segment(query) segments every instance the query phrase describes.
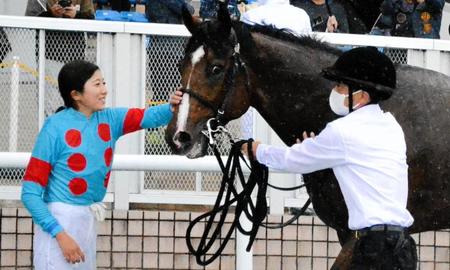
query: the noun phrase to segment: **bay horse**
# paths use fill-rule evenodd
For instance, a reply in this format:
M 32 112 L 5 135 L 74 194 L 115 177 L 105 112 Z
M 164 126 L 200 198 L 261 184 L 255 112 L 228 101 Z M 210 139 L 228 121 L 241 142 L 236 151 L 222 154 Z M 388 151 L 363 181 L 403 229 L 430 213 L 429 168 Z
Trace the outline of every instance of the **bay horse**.
M 207 139 L 202 133 L 207 120 L 216 116 L 218 108 L 223 108 L 222 122 L 226 123 L 243 115 L 251 105 L 259 112 L 286 145 L 293 145 L 302 131 L 312 131 L 317 134 L 331 121 L 336 118 L 328 104 L 329 93 L 335 85 L 320 75 L 322 69 L 332 65 L 340 55 L 340 51 L 309 36 L 297 37 L 269 27 L 250 28 L 240 22 L 231 21 L 223 4 L 219 10 L 217 20 L 201 22 L 184 11 L 184 24 L 192 35 L 187 44 L 180 68 L 182 86 L 190 91 L 184 94 L 182 103 L 176 111 L 166 130 L 165 138 L 174 153 L 194 158 L 206 155 Z M 408 208 L 415 220 L 410 233 L 450 228 L 450 77 L 437 72 L 407 65 L 396 65 L 397 75 L 397 89 L 390 99 L 380 104 L 383 110 L 393 114 L 404 130 L 407 146 L 407 162 L 409 166 L 409 187 Z M 304 175 L 304 180 L 316 214 L 326 225 L 336 229 L 341 246 L 353 238 L 347 224 L 348 212 L 340 188 L 331 169 Z M 332 269 L 343 269 L 351 249 L 343 247 Z

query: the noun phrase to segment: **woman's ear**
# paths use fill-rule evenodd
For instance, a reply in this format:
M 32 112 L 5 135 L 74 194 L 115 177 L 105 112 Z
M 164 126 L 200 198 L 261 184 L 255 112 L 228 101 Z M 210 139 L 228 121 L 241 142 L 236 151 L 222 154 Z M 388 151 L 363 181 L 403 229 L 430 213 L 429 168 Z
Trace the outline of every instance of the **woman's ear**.
M 80 92 L 76 90 L 72 90 L 70 93 L 71 98 L 75 101 L 76 101 L 80 100 L 81 96 L 81 93 Z

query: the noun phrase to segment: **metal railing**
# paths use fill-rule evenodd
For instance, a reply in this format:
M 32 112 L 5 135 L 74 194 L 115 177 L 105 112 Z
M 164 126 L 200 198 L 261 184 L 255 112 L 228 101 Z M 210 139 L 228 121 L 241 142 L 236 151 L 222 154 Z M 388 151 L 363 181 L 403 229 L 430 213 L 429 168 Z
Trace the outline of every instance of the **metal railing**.
M 108 106 L 142 107 L 163 102 L 178 85 L 180 78 L 176 66 L 183 53 L 183 48 L 190 34 L 183 25 L 150 24 L 26 17 L 0 16 L 0 28 L 5 32 L 11 47 L 0 66 L 0 126 L 8 130 L 0 133 L 0 152 L 12 152 L 0 155 L 0 185 L 4 192 L 0 194 L 0 199 L 17 198 L 24 166 L 6 168 L 5 162 L 9 161 L 15 152 L 30 152 L 39 129 L 47 116 L 63 103 L 58 93 L 56 80 L 57 74 L 64 63 L 80 58 L 95 62 L 101 67 L 110 92 L 107 101 Z M 164 140 L 163 128 L 128 135 L 117 142 L 115 166 L 119 166 L 121 155 L 136 155 L 135 167 L 126 171 L 117 170 L 112 174 L 107 200 L 114 201 L 116 209 L 128 209 L 129 202 L 176 203 L 183 204 L 187 201 L 194 203 L 208 204 L 212 202 L 221 178 L 216 166 L 193 170 L 185 166 L 187 159 L 180 160 L 175 156 L 170 156 L 170 151 Z M 396 62 L 416 65 L 450 74 L 450 41 L 344 34 L 316 33 L 316 37 L 333 44 L 354 46 L 371 45 L 385 48 L 385 52 Z M 282 143 L 255 110 L 250 111 L 240 119 L 232 122 L 227 127 L 239 137 L 254 137 L 270 143 Z M 307 195 L 300 192 L 280 192 L 269 190 L 271 213 L 283 213 L 285 207 L 298 207 Z M 272 173 L 270 181 L 282 182 L 288 186 L 300 182 L 301 178 L 295 175 Z M 167 166 L 157 167 L 153 162 L 168 160 Z M 225 144 L 221 149 L 222 154 L 226 153 L 229 145 Z M 145 165 L 138 167 L 138 161 L 143 161 Z M 0 46 L 0 56 L 2 49 L 6 50 L 7 46 Z M 168 169 L 175 164 L 178 170 Z M 193 166 L 199 168 L 199 162 Z

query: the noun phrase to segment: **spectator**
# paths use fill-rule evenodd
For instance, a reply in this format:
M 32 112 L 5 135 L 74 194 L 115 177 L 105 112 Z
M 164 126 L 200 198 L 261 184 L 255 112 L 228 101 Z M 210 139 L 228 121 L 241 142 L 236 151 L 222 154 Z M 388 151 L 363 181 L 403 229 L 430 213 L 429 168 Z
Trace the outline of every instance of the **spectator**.
M 218 0 L 200 0 L 200 5 L 199 16 L 204 19 L 208 19 L 215 18 L 217 15 L 218 6 L 219 2 Z M 228 7 L 229 12 L 232 19 L 239 20 L 240 16 L 241 15 L 237 6 L 237 1 L 239 0 L 229 0 Z
M 61 18 L 72 19 L 94 19 L 94 6 L 92 0 L 50 0 L 46 1 L 40 0 L 28 0 L 25 16 L 35 16 Z M 62 62 L 68 62 L 74 60 L 85 58 L 85 54 L 86 42 L 85 33 L 81 32 L 59 31 L 46 30 L 45 41 L 46 46 L 45 55 L 46 59 Z M 36 55 L 38 52 L 38 47 L 36 50 Z
M 310 17 L 312 30 L 315 32 L 332 32 L 349 33 L 349 28 L 348 23 L 347 14 L 345 10 L 341 4 L 332 0 L 328 0 L 329 10 L 327 6 L 326 0 L 291 0 L 292 4 L 300 8 L 304 9 L 309 16 Z
M 131 5 L 129 0 L 111 0 L 111 9 L 119 12 L 124 11 L 130 11 Z
M 148 0 L 146 6 L 146 15 L 149 21 L 153 23 L 181 24 L 183 23 L 182 16 L 182 7 L 186 6 L 191 14 L 195 13 L 194 12 L 194 7 L 190 4 L 190 0 L 184 1 L 186 0 Z
M 310 18 L 305 11 L 289 4 L 289 0 L 259 0 L 259 6 L 244 13 L 240 19 L 245 23 L 251 25 L 269 25 L 279 29 L 284 29 L 296 35 L 303 35 L 311 32 Z
M 6 56 L 11 50 L 11 46 L 7 36 L 2 27 L 0 27 L 0 64 L 4 60 Z
M 410 37 L 427 38 L 440 39 L 440 30 L 442 15 L 442 11 L 445 4 L 445 0 L 384 0 L 380 6 L 381 13 L 380 17 L 371 33 L 374 34 Z
M 94 8 L 92 0 L 32 0 L 28 0 L 25 16 L 39 16 L 48 17 L 69 18 L 90 19 L 94 19 Z

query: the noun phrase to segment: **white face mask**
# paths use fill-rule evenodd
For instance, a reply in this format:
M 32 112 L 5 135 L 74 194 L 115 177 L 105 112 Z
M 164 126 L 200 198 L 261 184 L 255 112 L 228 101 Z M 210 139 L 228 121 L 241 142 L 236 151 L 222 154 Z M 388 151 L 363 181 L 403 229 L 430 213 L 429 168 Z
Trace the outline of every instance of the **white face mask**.
M 329 100 L 329 104 L 332 111 L 336 114 L 342 116 L 349 114 L 349 108 L 344 104 L 345 100 L 349 95 L 341 94 L 336 91 L 335 88 L 333 88 L 330 95 Z M 357 108 L 360 104 L 358 103 L 353 106 L 353 109 Z M 353 93 L 354 94 L 355 94 L 363 90 L 359 90 Z

